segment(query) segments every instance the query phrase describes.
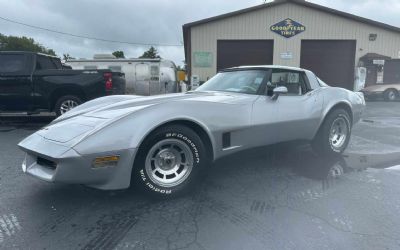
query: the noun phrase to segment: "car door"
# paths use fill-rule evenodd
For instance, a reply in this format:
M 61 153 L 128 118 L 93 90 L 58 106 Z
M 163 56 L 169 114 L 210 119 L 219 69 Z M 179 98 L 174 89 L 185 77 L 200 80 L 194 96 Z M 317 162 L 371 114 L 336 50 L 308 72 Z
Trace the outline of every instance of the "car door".
M 252 111 L 252 140 L 255 144 L 251 146 L 260 146 L 272 144 L 277 143 L 279 138 L 277 134 L 280 132 L 279 115 L 279 106 L 276 101 L 272 100 L 271 96 L 266 95 L 260 95 L 254 103 Z
M 301 71 L 274 69 L 271 74 L 271 85 L 274 87 L 283 86 L 288 89 L 288 94 L 282 94 L 276 99 L 275 104 L 278 108 L 279 111 L 276 116 L 276 121 L 279 125 L 279 130 L 277 133 L 277 141 L 281 142 L 293 140 L 312 139 L 319 125 L 320 119 L 322 113 L 323 99 L 319 94 L 319 89 L 312 90 L 308 81 L 305 73 Z
M 7 111 L 29 111 L 32 103 L 31 97 L 32 91 L 32 83 L 30 66 L 29 59 L 30 55 L 20 54 L 5 53 L 0 55 L 0 110 Z
M 32 98 L 32 104 L 34 108 L 38 110 L 41 109 L 45 109 L 49 108 L 49 101 L 51 92 L 54 85 L 52 81 L 49 82 L 49 78 L 53 78 L 52 74 L 52 70 L 57 70 L 59 67 L 56 62 L 52 57 L 41 55 L 35 55 L 35 69 L 33 72 L 32 78 L 34 83 L 33 87 Z
M 275 101 L 271 99 L 271 95 L 268 95 L 268 84 L 270 87 L 270 82 L 271 70 L 265 70 L 265 77 L 262 81 L 264 87 L 261 87 L 258 98 L 254 101 L 252 109 L 251 120 L 252 131 L 251 134 L 251 146 L 254 147 L 272 144 L 278 141 L 277 133 L 280 130 L 278 120 L 279 106 Z

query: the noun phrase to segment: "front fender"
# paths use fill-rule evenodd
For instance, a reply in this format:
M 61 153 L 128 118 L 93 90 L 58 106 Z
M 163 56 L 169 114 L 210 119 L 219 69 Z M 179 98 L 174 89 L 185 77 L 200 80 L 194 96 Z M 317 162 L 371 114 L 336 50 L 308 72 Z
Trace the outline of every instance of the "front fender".
M 194 102 L 181 103 L 175 102 L 149 105 L 127 115 L 104 127 L 95 133 L 86 138 L 73 147 L 74 149 L 83 154 L 96 152 L 98 149 L 111 148 L 117 150 L 127 148 L 138 148 L 146 137 L 155 129 L 167 123 L 175 121 L 187 121 L 195 123 L 203 129 L 207 134 L 212 145 L 214 158 L 220 155 L 219 148 L 221 150 L 222 136 L 223 131 L 232 131 L 244 127 L 250 126 L 250 115 L 246 116 L 239 116 L 237 113 L 250 114 L 251 105 L 230 104 L 226 104 L 206 102 Z M 221 138 L 221 140 L 217 140 L 216 138 Z
M 157 128 L 167 123 L 175 121 L 187 121 L 195 123 L 201 127 L 207 133 L 214 149 L 215 141 L 209 128 L 204 122 L 190 115 L 184 114 L 177 116 L 165 111 L 167 110 L 161 107 L 161 105 L 153 105 L 140 110 L 139 110 L 119 119 L 89 136 L 74 146 L 75 150 L 82 154 L 90 154 L 101 151 L 114 150 L 115 151 L 128 148 L 138 148 L 146 137 Z M 158 112 L 154 112 L 153 108 L 158 110 Z M 180 114 L 180 112 L 172 112 L 175 113 Z

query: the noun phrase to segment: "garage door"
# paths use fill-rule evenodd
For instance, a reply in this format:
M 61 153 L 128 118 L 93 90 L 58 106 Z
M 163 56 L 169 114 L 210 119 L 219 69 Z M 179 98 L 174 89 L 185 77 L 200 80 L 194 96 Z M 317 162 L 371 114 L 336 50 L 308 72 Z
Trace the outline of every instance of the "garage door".
M 249 65 L 268 65 L 273 63 L 273 40 L 217 40 L 217 70 L 238 66 Z
M 301 60 L 300 64 L 302 68 L 308 69 L 314 72 L 317 76 L 330 85 L 349 89 L 353 89 L 354 81 L 355 60 L 356 44 L 356 40 L 302 40 L 301 45 Z

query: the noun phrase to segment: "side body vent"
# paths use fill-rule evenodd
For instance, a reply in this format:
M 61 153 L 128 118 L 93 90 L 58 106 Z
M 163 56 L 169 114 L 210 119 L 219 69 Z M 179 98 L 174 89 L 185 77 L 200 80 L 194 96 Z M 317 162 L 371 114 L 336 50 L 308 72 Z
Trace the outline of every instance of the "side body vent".
M 227 148 L 231 146 L 231 133 L 229 132 L 225 132 L 227 133 L 223 133 L 222 138 L 222 148 Z

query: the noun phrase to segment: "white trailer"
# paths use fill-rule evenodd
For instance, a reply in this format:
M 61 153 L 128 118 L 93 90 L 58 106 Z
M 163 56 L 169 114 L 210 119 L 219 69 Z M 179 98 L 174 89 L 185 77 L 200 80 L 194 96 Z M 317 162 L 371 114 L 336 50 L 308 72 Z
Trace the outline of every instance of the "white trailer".
M 176 73 L 177 72 L 175 64 L 171 61 L 162 59 L 117 59 L 111 55 L 107 55 L 95 56 L 94 59 L 74 59 L 68 60 L 65 64 L 70 66 L 74 69 L 85 69 L 89 70 L 98 69 L 108 69 L 119 72 L 125 73 L 126 83 L 126 93 L 140 95 L 153 95 L 179 92 L 179 90 Z

